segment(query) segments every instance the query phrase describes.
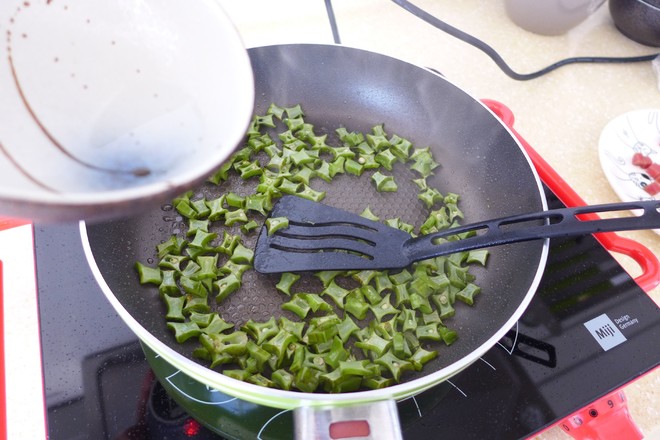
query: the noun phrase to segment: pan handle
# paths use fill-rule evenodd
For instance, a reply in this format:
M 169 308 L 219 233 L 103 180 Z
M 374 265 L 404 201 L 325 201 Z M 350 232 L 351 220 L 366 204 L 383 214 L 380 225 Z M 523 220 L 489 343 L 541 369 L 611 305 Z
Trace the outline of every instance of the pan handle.
M 363 439 L 386 440 L 401 440 L 402 438 L 396 403 L 392 400 L 378 402 L 360 405 L 340 406 L 300 406 L 293 411 L 295 431 L 295 436 L 297 440 L 317 439 L 321 440 L 358 438 Z

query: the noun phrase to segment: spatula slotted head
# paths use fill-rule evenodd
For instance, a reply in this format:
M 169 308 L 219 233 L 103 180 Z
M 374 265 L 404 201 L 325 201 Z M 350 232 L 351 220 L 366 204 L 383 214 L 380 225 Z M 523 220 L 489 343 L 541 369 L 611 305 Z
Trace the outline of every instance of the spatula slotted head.
M 300 272 L 304 271 L 384 269 L 402 268 L 408 266 L 411 262 L 403 253 L 403 245 L 411 236 L 406 232 L 324 204 L 314 202 L 295 196 L 284 196 L 278 201 L 270 215 L 271 218 L 284 217 L 288 219 L 289 226 L 269 234 L 265 225 L 261 230 L 255 249 L 254 268 L 261 273 Z

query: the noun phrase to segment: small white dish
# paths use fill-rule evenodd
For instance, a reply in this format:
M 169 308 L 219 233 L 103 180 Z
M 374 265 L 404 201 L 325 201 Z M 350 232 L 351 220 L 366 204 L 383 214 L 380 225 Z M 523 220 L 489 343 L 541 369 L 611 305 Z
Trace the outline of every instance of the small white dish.
M 91 220 L 129 215 L 169 199 L 202 181 L 228 157 L 242 140 L 251 118 L 254 104 L 254 82 L 249 57 L 237 31 L 218 3 L 212 0 L 185 1 L 181 0 L 45 0 L 41 1 L 5 0 L 0 3 L 0 23 L 5 41 L 0 47 L 0 214 L 48 221 Z
M 647 157 L 655 163 L 660 163 L 660 109 L 644 109 L 629 112 L 616 117 L 607 124 L 601 133 L 599 141 L 599 155 L 601 166 L 610 184 L 615 192 L 622 201 L 653 200 L 660 200 L 660 194 L 652 195 L 643 189 L 655 180 L 642 168 L 633 163 L 633 157 L 637 152 Z M 660 230 L 656 229 L 656 233 L 660 234 Z

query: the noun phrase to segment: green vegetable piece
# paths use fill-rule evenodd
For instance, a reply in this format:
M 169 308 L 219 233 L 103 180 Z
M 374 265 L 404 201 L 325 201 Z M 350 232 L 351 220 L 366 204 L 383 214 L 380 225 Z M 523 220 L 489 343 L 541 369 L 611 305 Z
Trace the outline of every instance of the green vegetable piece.
M 474 297 L 481 292 L 481 288 L 475 285 L 476 284 L 469 283 L 460 291 L 456 295 L 456 299 L 461 301 L 471 306 L 474 304 Z
M 392 351 L 394 355 L 402 359 L 406 359 L 410 358 L 412 354 L 410 349 L 404 336 L 403 333 L 394 333 L 392 340 Z
M 299 280 L 301 276 L 297 274 L 291 273 L 281 273 L 279 282 L 275 286 L 277 290 L 283 293 L 288 296 L 291 296 L 291 289 L 294 283 Z
M 345 172 L 345 164 L 346 158 L 342 156 L 341 156 L 333 160 L 329 165 L 329 174 L 331 178 L 332 178 L 338 174 L 344 174 Z
M 324 343 L 332 340 L 338 334 L 338 330 L 337 325 L 329 324 L 331 325 L 323 325 L 311 327 L 306 334 L 305 337 L 310 345 L 314 345 Z
M 179 294 L 180 290 L 176 282 L 176 277 L 175 279 L 176 272 L 173 270 L 162 270 L 162 280 L 158 288 L 161 294 Z
M 369 389 L 381 389 L 392 385 L 395 381 L 391 378 L 387 378 L 380 376 L 372 376 L 374 377 L 364 378 L 361 385 Z
M 389 141 L 386 136 L 386 134 L 383 129 L 382 125 L 372 127 L 372 134 L 367 134 L 366 139 L 369 144 L 373 148 L 377 151 L 379 151 L 390 147 L 391 145 Z
M 373 370 L 369 368 L 370 362 L 367 360 L 353 360 L 349 361 L 343 361 L 339 363 L 339 370 L 342 374 L 347 375 L 355 375 L 359 376 L 368 377 L 374 375 Z
M 413 354 L 409 359 L 413 366 L 416 371 L 421 371 L 424 365 L 431 360 L 437 357 L 438 353 L 437 351 L 429 351 L 424 349 L 420 347 Z
M 353 279 L 359 282 L 361 286 L 364 286 L 370 283 L 373 278 L 375 277 L 378 272 L 379 271 L 371 270 L 361 270 L 361 271 L 354 273 L 352 276 Z
M 177 272 L 181 272 L 181 263 L 188 260 L 188 257 L 179 255 L 170 255 L 168 254 L 161 259 L 158 264 L 159 267 L 165 269 L 169 269 L 173 270 Z
M 225 369 L 222 371 L 222 375 L 223 374 L 234 379 L 242 381 L 247 381 L 251 374 L 250 372 L 243 369 Z
M 186 233 L 187 236 L 194 236 L 199 229 L 204 232 L 208 232 L 209 220 L 207 219 L 202 220 L 198 219 L 189 219 L 188 227 L 188 231 Z
M 204 286 L 201 282 L 185 276 L 180 276 L 179 281 L 180 285 L 184 292 L 188 294 L 193 296 L 205 298 L 208 296 L 208 292 Z
M 315 176 L 318 177 L 327 182 L 331 182 L 333 175 L 332 176 L 331 173 L 330 164 L 327 162 L 323 161 L 314 171 L 315 171 Z
M 191 206 L 190 201 L 182 200 L 174 205 L 175 209 L 184 217 L 189 218 L 196 218 L 198 215 L 197 211 Z
M 216 296 L 216 302 L 221 303 L 228 295 L 237 290 L 241 287 L 241 282 L 238 276 L 233 273 L 231 273 L 226 275 L 226 276 L 215 281 L 213 284 L 218 291 L 218 293 Z
M 361 216 L 370 220 L 375 221 L 379 221 L 380 219 L 371 211 L 370 207 L 366 207 L 362 212 L 360 215 Z
M 211 322 L 214 316 L 218 315 L 211 313 L 204 313 L 200 312 L 192 311 L 189 316 L 190 321 L 194 322 L 202 329 L 206 328 Z
M 274 388 L 275 384 L 269 379 L 264 376 L 260 373 L 257 373 L 252 375 L 247 378 L 246 382 L 254 384 L 260 386 L 270 388 Z
M 335 132 L 341 141 L 345 144 L 350 147 L 355 147 L 364 141 L 364 134 L 357 132 L 348 132 L 346 128 L 340 127 L 335 130 Z
M 387 350 L 391 347 L 391 341 L 389 341 L 372 332 L 370 336 L 366 339 L 361 341 L 355 342 L 355 347 L 360 348 L 367 351 L 373 352 L 376 356 L 380 356 Z
M 277 388 L 284 390 L 291 390 L 294 382 L 294 376 L 286 370 L 282 369 L 278 369 L 271 374 L 271 381 L 275 384 Z
M 403 162 L 407 161 L 409 157 L 412 147 L 412 143 L 406 139 L 402 138 L 395 134 L 391 137 L 389 141 L 391 145 L 390 149 L 394 155 L 395 155 Z
M 239 236 L 230 234 L 226 231 L 223 231 L 223 239 L 220 245 L 215 248 L 215 251 L 228 255 L 233 255 L 234 250 L 241 240 Z
M 285 107 L 285 110 L 287 114 L 288 118 L 293 119 L 304 116 L 304 113 L 302 109 L 300 104 L 295 105 L 297 106 L 291 107 Z
M 267 114 L 271 114 L 281 120 L 282 120 L 285 109 L 276 105 L 277 104 L 271 103 L 267 111 Z
M 378 322 L 382 322 L 383 318 L 389 315 L 395 315 L 400 312 L 391 304 L 389 294 L 388 296 L 383 297 L 381 301 L 377 304 L 371 306 L 370 308 L 372 312 L 376 318 Z
M 482 250 L 475 250 L 469 251 L 466 259 L 466 263 L 471 264 L 478 264 L 482 266 L 486 266 L 487 259 L 489 254 L 488 250 Z
M 199 336 L 201 333 L 201 331 L 196 323 L 188 321 L 189 322 L 168 322 L 167 327 L 173 331 L 175 338 L 178 343 L 182 343 L 191 338 Z
M 207 326 L 202 329 L 202 332 L 206 334 L 218 334 L 223 332 L 227 330 L 234 329 L 234 324 L 228 323 L 217 314 L 213 313 L 215 314 L 211 314 L 212 317 L 210 322 Z
M 435 305 L 439 314 L 441 320 L 449 318 L 455 315 L 455 310 L 452 305 L 449 299 L 448 291 L 442 291 L 444 292 L 431 296 L 431 299 Z
M 310 305 L 312 312 L 316 312 L 320 310 L 328 312 L 328 311 L 332 311 L 332 307 L 328 303 L 323 300 L 319 294 L 313 293 L 298 293 L 298 295 L 306 301 Z
M 305 185 L 309 185 L 312 178 L 316 176 L 316 172 L 310 168 L 306 167 L 301 167 L 298 172 L 290 177 L 290 180 L 294 182 L 299 182 Z
M 255 230 L 259 228 L 259 224 L 254 220 L 251 220 L 246 223 L 242 225 L 241 225 L 240 229 L 243 234 L 248 235 L 252 233 Z
M 197 216 L 194 218 L 205 218 L 210 212 L 210 210 L 207 205 L 205 199 L 198 199 L 200 200 L 191 201 L 190 204 L 195 211 L 197 212 Z
M 317 389 L 320 384 L 321 380 L 321 376 L 323 372 L 317 369 L 308 367 L 303 367 L 296 373 L 294 381 L 294 387 L 304 392 L 313 392 Z
M 386 169 L 390 171 L 393 169 L 394 164 L 398 158 L 388 149 L 384 149 L 375 155 L 375 161 Z
M 370 306 L 365 302 L 364 296 L 359 289 L 355 289 L 350 291 L 346 298 L 344 306 L 344 310 L 354 316 L 359 320 L 365 319 Z
M 183 313 L 187 315 L 193 312 L 204 313 L 210 312 L 210 308 L 207 302 L 207 297 L 200 297 L 191 295 L 187 295 L 185 305 L 183 309 Z
M 229 172 L 233 164 L 234 163 L 230 160 L 221 165 L 212 176 L 210 176 L 207 180 L 213 184 L 218 185 L 222 182 L 227 180 L 229 176 Z
M 164 242 L 157 245 L 158 256 L 159 260 L 169 254 L 174 255 L 180 255 L 184 247 L 187 242 L 182 238 L 175 235 L 171 235 L 169 239 Z
M 217 269 L 218 255 L 216 254 L 212 256 L 197 256 L 196 262 L 198 266 L 198 270 L 188 276 L 196 280 L 211 279 L 217 279 Z M 186 270 L 191 266 L 192 261 L 187 265 Z
M 195 247 L 204 249 L 208 249 L 211 242 L 213 240 L 217 237 L 217 233 L 211 233 L 198 230 L 195 235 L 192 241 L 190 242 L 189 247 Z
M 376 290 L 382 295 L 383 291 L 390 290 L 394 287 L 389 277 L 387 272 L 378 272 L 374 278 Z
M 186 319 L 183 314 L 183 308 L 185 301 L 185 296 L 178 296 L 162 295 L 165 302 L 167 311 L 165 318 L 169 321 L 177 321 L 182 322 Z
M 390 281 L 395 285 L 402 285 L 406 283 L 412 279 L 412 276 L 408 270 L 404 269 L 399 272 L 398 273 L 389 275 Z
M 317 202 L 319 202 L 325 198 L 326 192 L 324 191 L 317 191 L 307 185 L 303 185 L 303 190 L 296 194 L 300 197 Z
M 296 294 L 292 298 L 291 300 L 283 304 L 282 304 L 281 308 L 292 312 L 296 314 L 299 318 L 304 319 L 310 311 L 311 307 L 305 299 Z
M 225 213 L 227 212 L 227 208 L 224 206 L 226 197 L 227 196 L 223 195 L 218 198 L 206 201 L 207 206 L 209 209 L 208 220 L 212 221 L 216 221 L 224 217 Z
M 292 195 L 296 195 L 299 191 L 302 185 L 301 183 L 296 183 L 284 177 L 277 188 L 283 193 Z
M 265 225 L 266 226 L 268 235 L 272 235 L 278 230 L 286 228 L 289 226 L 289 222 L 288 218 L 284 217 L 271 217 L 266 220 Z
M 441 324 L 441 319 L 439 315 L 437 310 L 434 310 L 434 311 L 430 313 L 426 313 L 422 314 L 422 322 L 425 324 Z
M 345 169 L 346 173 L 351 174 L 360 177 L 364 171 L 364 167 L 363 164 L 359 163 L 359 162 L 352 159 L 347 159 L 345 163 Z
M 373 305 L 377 304 L 381 302 L 383 298 L 380 294 L 376 289 L 376 288 L 369 284 L 364 285 L 359 289 L 369 303 Z
M 321 294 L 330 296 L 338 307 L 342 310 L 344 307 L 344 301 L 346 297 L 350 291 L 338 285 L 334 279 L 324 288 Z
M 135 267 L 138 273 L 140 282 L 142 284 L 151 284 L 160 285 L 162 281 L 162 273 L 161 269 L 157 268 L 153 268 L 145 265 L 140 262 L 136 262 Z
M 343 343 L 346 343 L 351 335 L 361 328 L 347 315 L 345 315 L 342 321 L 337 327 L 339 337 Z
M 240 243 L 238 243 L 231 255 L 230 260 L 238 264 L 247 265 L 251 265 L 253 261 L 254 255 L 254 251 L 251 249 L 244 246 Z
M 403 308 L 401 313 L 399 316 L 399 320 L 402 324 L 402 332 L 415 331 L 417 328 L 417 324 L 416 311 L 411 309 Z
M 385 354 L 377 358 L 374 362 L 379 365 L 383 367 L 389 371 L 393 377 L 395 381 L 400 382 L 400 379 L 403 372 L 413 370 L 414 368 L 412 363 L 408 361 L 399 358 L 389 349 Z
M 432 313 L 432 308 L 430 304 L 428 299 L 416 293 L 412 293 L 410 296 L 410 305 L 412 309 L 418 310 L 423 313 Z
M 404 305 L 410 305 L 410 296 L 408 290 L 407 285 L 403 284 L 394 285 L 393 290 L 395 297 L 394 303 L 395 307 L 399 308 Z
M 458 337 L 458 336 L 457 332 L 444 326 L 440 326 L 439 325 L 438 330 L 444 343 L 449 346 L 450 345 L 454 342 L 455 342 Z
M 244 209 L 238 209 L 233 211 L 229 211 L 225 213 L 225 225 L 230 227 L 237 223 L 247 223 L 249 220 L 246 213 Z
M 342 271 L 320 271 L 313 274 L 321 281 L 321 282 L 324 288 L 328 287 L 333 280 L 340 274 L 344 272 Z
M 427 209 L 432 209 L 435 204 L 443 202 L 443 197 L 439 191 L 434 188 L 427 187 L 426 189 L 418 194 L 418 199 L 422 201 Z
M 284 361 L 286 350 L 288 349 L 289 345 L 297 341 L 297 337 L 283 329 L 280 329 L 278 333 L 270 339 L 263 343 L 262 347 L 267 351 L 276 356 L 279 366 Z
M 257 322 L 251 319 L 246 322 L 240 329 L 245 332 L 255 339 L 258 345 L 260 345 L 268 339 L 274 336 L 279 332 L 279 328 L 274 317 L 271 317 L 267 322 Z
M 242 346 L 246 348 L 250 358 L 254 360 L 255 362 L 256 371 L 260 372 L 264 370 L 264 365 L 270 360 L 271 354 L 267 351 L 251 340 L 248 340 L 247 343 Z
M 280 328 L 294 335 L 298 340 L 302 339 L 304 330 L 305 324 L 304 322 L 296 322 L 292 321 L 285 317 L 280 317 Z
M 428 324 L 420 325 L 416 328 L 415 335 L 420 340 L 426 340 L 439 341 L 441 340 L 441 336 L 439 332 L 437 323 Z
M 376 171 L 371 178 L 374 183 L 375 183 L 377 191 L 384 192 L 395 192 L 398 190 L 398 186 L 394 180 L 393 176 L 388 176 L 383 174 L 378 171 Z

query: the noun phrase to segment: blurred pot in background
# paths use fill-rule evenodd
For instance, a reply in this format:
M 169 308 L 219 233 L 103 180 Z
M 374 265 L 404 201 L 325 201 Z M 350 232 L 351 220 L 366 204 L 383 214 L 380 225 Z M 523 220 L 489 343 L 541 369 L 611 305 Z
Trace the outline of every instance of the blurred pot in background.
M 616 27 L 625 35 L 631 39 L 645 45 L 660 47 L 660 0 L 609 0 L 609 10 Z
M 542 35 L 560 35 L 565 33 L 582 22 L 603 4 L 605 0 L 504 0 L 507 14 L 512 21 L 523 29 Z

